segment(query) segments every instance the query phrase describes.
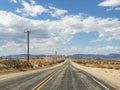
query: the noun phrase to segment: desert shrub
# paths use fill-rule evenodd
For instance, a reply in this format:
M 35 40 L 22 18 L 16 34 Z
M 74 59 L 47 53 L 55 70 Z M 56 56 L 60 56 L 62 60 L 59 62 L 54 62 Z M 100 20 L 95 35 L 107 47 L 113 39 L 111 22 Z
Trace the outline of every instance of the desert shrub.
M 115 68 L 113 69 L 120 70 L 120 65 L 117 65 L 113 67 Z
M 32 67 L 32 65 L 30 63 L 29 66 L 27 61 L 21 61 L 18 59 L 9 58 L 9 59 L 2 62 L 2 65 L 3 63 L 6 67 L 6 69 L 11 69 L 11 68 L 15 69 L 26 68 Z
M 112 66 L 110 66 L 106 68 L 110 69 L 114 69 L 113 68 Z
M 65 61 L 66 60 L 61 60 L 57 61 L 57 63 L 61 63 Z
M 83 64 L 83 62 L 81 61 L 79 61 L 76 63 Z
M 120 67 L 116 67 L 113 69 L 120 70 Z
M 38 64 L 39 67 L 42 67 L 42 63 L 41 60 Z
M 28 64 L 28 61 L 22 61 L 20 65 L 22 69 L 23 68 L 33 68 L 33 67 L 29 62 L 29 66 Z
M 5 66 L 6 64 L 6 66 L 7 69 L 11 68 L 15 68 L 16 69 L 20 68 L 20 63 L 19 59 L 15 59 L 9 58 L 9 59 L 2 62 Z
M 53 65 L 55 63 L 51 62 L 50 61 L 49 65 Z

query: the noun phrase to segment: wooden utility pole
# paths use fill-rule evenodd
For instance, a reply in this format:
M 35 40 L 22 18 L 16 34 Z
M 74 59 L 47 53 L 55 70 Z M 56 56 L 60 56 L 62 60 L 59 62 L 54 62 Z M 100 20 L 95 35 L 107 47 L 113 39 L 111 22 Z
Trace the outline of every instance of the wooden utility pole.
M 27 33 L 27 62 L 28 60 L 27 64 L 29 67 L 29 35 L 31 32 L 32 31 L 27 31 L 24 33 Z
M 57 61 L 57 51 L 55 51 L 55 58 Z

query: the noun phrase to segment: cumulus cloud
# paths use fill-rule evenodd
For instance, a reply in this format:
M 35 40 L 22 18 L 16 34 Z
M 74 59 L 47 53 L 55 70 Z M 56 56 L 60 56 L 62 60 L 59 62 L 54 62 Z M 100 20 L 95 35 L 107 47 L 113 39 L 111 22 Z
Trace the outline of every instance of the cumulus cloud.
M 43 51 L 47 49 L 46 48 L 50 47 L 51 48 L 55 48 L 59 47 L 58 45 L 62 46 L 62 45 L 66 43 L 67 40 L 68 42 L 68 38 L 67 35 L 60 33 L 62 32 L 60 28 L 58 27 L 57 29 L 57 26 L 59 26 L 59 22 L 47 20 L 37 20 L 27 19 L 16 15 L 10 12 L 2 11 L 0 11 L 0 18 L 3 18 L 1 19 L 0 20 L 0 36 L 1 42 L 0 40 L 0 45 L 5 46 L 0 48 L 3 50 L 4 50 L 4 48 L 8 43 L 9 42 L 15 42 L 13 43 L 12 44 L 16 43 L 15 44 L 21 45 L 19 46 L 23 45 L 21 49 L 21 53 L 23 48 L 24 45 L 25 47 L 26 41 L 26 36 L 24 32 L 25 31 L 31 30 L 33 32 L 30 35 L 30 40 L 32 49 L 33 48 L 39 48 L 39 46 L 43 48 L 42 49 Z M 34 51 L 33 49 L 33 53 L 36 50 L 37 50 L 37 53 L 39 49 L 36 49 Z M 9 47 L 13 45 L 11 45 L 7 48 L 11 48 Z M 54 26 L 55 24 L 56 26 L 56 27 Z M 36 46 L 38 47 L 35 47 Z
M 49 9 L 52 10 L 48 13 L 50 13 L 52 17 L 57 17 L 65 14 L 69 11 L 65 10 L 64 10 L 53 7 L 50 6 Z
M 116 10 L 120 10 L 118 8 L 120 5 L 120 0 L 104 0 L 104 1 L 98 4 L 98 6 L 104 7 L 108 7 L 107 11 Z M 112 7 L 112 8 L 111 9 L 111 7 Z
M 26 44 L 26 34 L 23 32 L 26 31 L 31 30 L 30 39 L 30 45 L 32 53 L 50 53 L 52 50 L 54 53 L 54 50 L 63 50 L 64 46 L 73 38 L 75 34 L 82 32 L 88 33 L 91 32 L 98 32 L 99 34 L 98 39 L 106 41 L 119 40 L 120 40 L 120 31 L 119 33 L 120 27 L 120 23 L 119 19 L 115 18 L 98 18 L 91 16 L 87 17 L 82 15 L 69 15 L 62 17 L 58 20 L 36 20 L 24 18 L 20 16 L 14 14 L 10 12 L 2 11 L 0 11 L 0 20 L 0 43 L 1 47 L 0 50 L 3 51 L 4 51 L 5 47 L 6 49 L 11 47 L 13 49 L 12 45 L 13 47 L 14 45 L 14 49 L 17 50 L 22 53 L 24 51 Z M 78 48 L 73 47 L 67 52 L 74 52 L 78 50 Z M 102 52 L 102 49 L 95 49 L 97 50 L 101 50 Z M 90 49 L 86 49 L 87 52 Z M 110 48 L 106 47 L 109 49 L 112 49 Z M 114 50 L 118 51 L 117 49 Z
M 26 47 L 26 45 L 19 44 L 11 41 L 6 41 L 8 42 L 4 45 L 1 45 L 0 50 L 1 53 L 2 51 L 1 55 L 3 55 L 4 57 L 4 55 L 17 54 L 25 53 L 27 49 L 25 48 L 20 48 L 22 47 Z
M 24 7 L 20 8 L 18 8 L 17 7 L 16 12 L 24 16 L 30 16 L 34 17 L 40 15 L 44 13 L 49 14 L 53 17 L 55 18 L 56 17 L 61 17 L 62 16 L 68 12 L 67 10 L 60 9 L 55 7 L 49 6 L 48 7 L 48 8 L 45 7 L 41 5 L 37 4 L 35 0 L 31 0 L 28 2 L 24 0 L 19 0 L 19 3 L 20 4 Z M 10 0 L 10 2 L 17 3 L 18 1 L 16 0 Z
M 23 8 L 17 8 L 16 12 L 18 13 L 22 13 L 20 14 L 27 16 L 31 16 L 36 17 L 34 16 L 40 15 L 49 11 L 44 7 L 41 5 L 36 5 L 34 0 L 30 0 L 31 3 L 29 3 L 23 0 L 22 2 Z
M 99 4 L 99 6 L 103 6 L 106 7 L 111 6 L 109 7 L 119 6 L 120 4 L 120 0 L 105 0 Z

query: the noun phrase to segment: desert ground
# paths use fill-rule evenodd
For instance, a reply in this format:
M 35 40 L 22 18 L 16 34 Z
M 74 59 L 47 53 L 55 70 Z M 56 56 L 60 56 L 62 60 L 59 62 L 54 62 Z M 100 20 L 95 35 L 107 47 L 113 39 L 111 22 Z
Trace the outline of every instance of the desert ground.
M 23 58 L 24 59 L 17 59 L 13 58 L 5 59 L 0 59 L 0 75 L 11 73 L 21 72 L 34 70 L 39 69 L 47 68 L 53 66 L 54 66 L 63 62 L 64 62 L 64 58 L 57 58 L 57 59 L 53 57 L 52 58 L 50 57 L 43 57 L 41 58 L 30 58 L 29 62 L 29 66 L 28 67 L 28 63 L 27 59 Z

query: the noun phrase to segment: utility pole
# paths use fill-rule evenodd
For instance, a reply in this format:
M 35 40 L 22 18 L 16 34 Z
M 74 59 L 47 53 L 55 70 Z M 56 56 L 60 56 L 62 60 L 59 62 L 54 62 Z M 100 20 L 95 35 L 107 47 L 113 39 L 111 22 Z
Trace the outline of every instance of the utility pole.
M 29 33 L 30 35 L 31 31 L 25 31 L 26 34 L 27 32 L 27 62 L 28 60 L 27 64 L 29 67 Z
M 55 57 L 57 61 L 57 51 L 55 51 Z

